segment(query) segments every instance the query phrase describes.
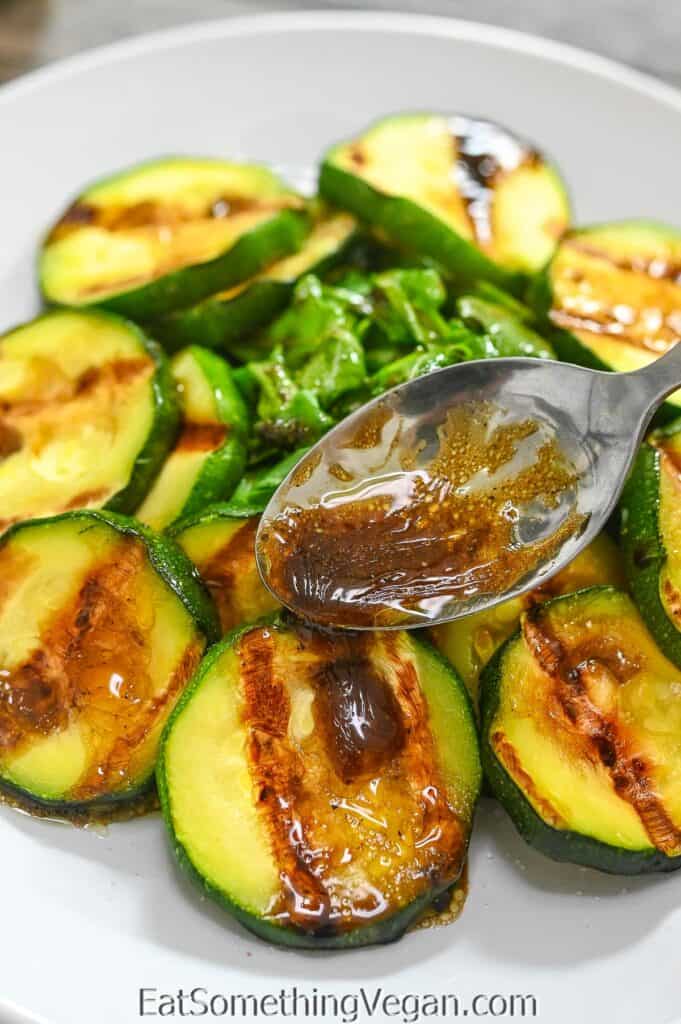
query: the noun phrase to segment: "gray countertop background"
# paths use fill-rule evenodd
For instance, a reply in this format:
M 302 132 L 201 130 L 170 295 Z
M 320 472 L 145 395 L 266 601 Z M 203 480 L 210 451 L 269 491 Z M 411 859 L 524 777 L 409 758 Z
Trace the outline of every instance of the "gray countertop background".
M 89 48 L 156 29 L 231 15 L 272 11 L 314 9 L 346 9 L 403 10 L 446 15 L 510 27 L 566 42 L 606 55 L 653 74 L 681 87 L 681 0 L 387 0 L 339 0 L 317 0 L 313 2 L 282 0 L 263 2 L 259 0 L 0 0 L 0 83 L 27 70 Z

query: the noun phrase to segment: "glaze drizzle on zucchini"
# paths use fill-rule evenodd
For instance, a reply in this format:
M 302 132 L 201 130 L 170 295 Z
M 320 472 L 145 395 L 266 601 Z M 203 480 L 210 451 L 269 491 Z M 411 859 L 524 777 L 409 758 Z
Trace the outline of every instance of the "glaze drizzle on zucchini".
M 164 812 L 180 858 L 206 890 L 250 928 L 272 942 L 313 947 L 341 947 L 394 939 L 461 875 L 480 778 L 475 731 L 465 692 L 447 664 L 427 645 L 404 633 L 331 638 L 298 624 L 252 626 L 226 640 L 207 659 L 168 727 L 158 771 Z M 210 835 L 223 836 L 219 847 L 210 842 Z
M 207 639 L 214 639 L 214 612 L 192 574 L 191 565 L 174 545 L 146 533 L 132 521 L 98 512 L 80 511 L 49 519 L 31 521 L 11 528 L 0 541 L 0 628 L 5 639 L 0 671 L 0 787 L 27 807 L 72 817 L 135 803 L 150 790 L 160 733 L 170 711 L 199 663 Z

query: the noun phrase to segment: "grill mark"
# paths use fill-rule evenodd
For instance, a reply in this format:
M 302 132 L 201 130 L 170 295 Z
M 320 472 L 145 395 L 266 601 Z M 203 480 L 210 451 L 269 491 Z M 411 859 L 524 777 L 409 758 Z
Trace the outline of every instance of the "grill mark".
M 328 934 L 331 928 L 331 905 L 329 896 L 319 878 L 310 870 L 311 852 L 306 842 L 304 826 L 295 816 L 295 799 L 303 778 L 304 766 L 286 743 L 290 708 L 290 702 L 283 681 L 274 670 L 274 642 L 270 629 L 253 629 L 243 636 L 239 648 L 241 681 L 245 700 L 245 719 L 248 729 L 247 753 L 255 789 L 258 809 L 264 820 L 282 885 L 285 914 L 292 924 L 320 934 Z
M 173 701 L 199 661 L 203 644 L 197 640 L 187 647 L 164 693 L 148 696 L 152 686 L 146 637 L 137 624 L 133 594 L 136 578 L 146 562 L 146 550 L 138 541 L 127 539 L 117 544 L 111 557 L 92 570 L 72 602 L 47 626 L 36 649 L 24 664 L 0 676 L 0 751 L 16 753 L 35 740 L 67 727 L 74 714 L 88 731 L 88 763 L 80 780 L 71 791 L 73 798 L 86 799 L 124 784 L 142 744 L 156 724 L 161 711 Z M 113 672 L 120 673 L 122 692 L 114 697 L 110 689 Z
M 652 352 L 655 356 L 659 356 L 669 350 L 681 336 L 666 321 L 664 325 L 674 334 L 674 338 L 668 341 L 660 338 L 655 339 L 647 337 L 635 337 L 625 331 L 624 326 L 612 313 L 592 313 L 587 317 L 583 317 L 577 314 L 567 312 L 563 309 L 552 309 L 549 314 L 549 318 L 555 325 L 564 329 L 578 330 L 597 335 L 606 335 L 632 347 Z
M 82 778 L 73 795 L 80 799 L 87 799 L 96 795 L 102 789 L 102 780 L 113 780 L 121 777 L 128 772 L 131 750 L 139 749 L 147 739 L 156 725 L 163 710 L 172 707 L 198 666 L 203 652 L 203 644 L 197 640 L 186 648 L 178 665 L 173 673 L 165 690 L 148 701 L 143 715 L 139 716 L 134 720 L 132 729 L 124 736 L 118 736 L 105 759 Z
M 101 505 L 109 494 L 109 488 L 99 488 L 81 492 L 73 498 L 64 506 L 64 510 L 69 510 Z
M 367 161 L 367 157 L 364 149 L 359 142 L 349 149 L 349 158 L 354 165 L 358 167 L 362 167 L 366 165 Z
M 175 452 L 210 452 L 215 450 L 223 444 L 229 435 L 229 426 L 221 423 L 201 423 L 185 421 L 175 447 Z
M 461 823 L 446 799 L 446 788 L 437 764 L 434 741 L 429 725 L 429 713 L 426 701 L 420 687 L 416 670 L 412 661 L 400 657 L 398 639 L 392 634 L 384 634 L 383 639 L 385 653 L 395 675 L 397 700 L 402 710 L 405 735 L 403 755 L 405 773 L 414 783 L 422 798 L 423 821 L 421 829 L 422 836 L 437 836 L 437 856 L 432 855 L 429 876 L 433 884 L 456 881 L 463 868 L 465 857 L 465 836 Z
M 681 484 L 681 452 L 676 450 L 671 444 L 667 446 L 664 438 L 656 438 L 654 435 L 649 438 L 647 443 L 651 444 L 659 450 L 661 459 L 661 468 L 667 470 L 672 477 L 677 483 Z
M 674 586 L 669 577 L 665 577 L 662 583 L 663 595 L 665 599 L 666 609 L 668 612 L 677 623 L 681 621 L 681 592 Z
M 90 367 L 81 374 L 76 383 L 75 390 L 76 395 L 90 393 L 103 383 L 126 384 L 137 377 L 149 371 L 152 367 L 152 360 L 148 357 L 137 357 L 139 358 L 116 359 L 104 364 Z
M 325 843 L 326 828 L 335 829 L 334 819 L 352 821 L 352 810 L 343 807 L 343 796 L 353 794 L 341 780 L 327 789 L 327 773 L 333 773 L 333 755 L 321 728 L 312 729 L 314 758 L 309 764 L 288 735 L 284 720 L 290 716 L 287 688 L 276 667 L 276 652 L 270 631 L 266 627 L 254 629 L 243 638 L 240 652 L 244 692 L 255 702 L 265 690 L 264 708 L 285 708 L 284 713 L 256 712 L 258 728 L 250 729 L 249 698 L 245 700 L 244 718 L 250 730 L 247 748 L 257 806 L 263 818 L 280 875 L 282 890 L 268 909 L 268 916 L 318 935 L 331 935 L 344 931 L 350 924 L 380 918 L 393 909 L 389 887 L 382 893 L 372 889 L 366 894 L 354 891 L 352 877 L 343 881 L 342 851 Z M 414 835 L 420 838 L 412 858 L 406 861 L 397 885 L 405 884 L 417 894 L 424 884 L 447 884 L 456 880 L 462 869 L 466 843 L 461 823 L 449 806 L 435 766 L 434 745 L 414 665 L 400 662 L 394 639 L 386 639 L 386 650 L 396 660 L 389 678 L 399 672 L 400 680 L 392 689 L 399 705 L 406 740 L 409 736 L 415 748 L 408 752 L 403 745 L 395 756 L 387 756 L 378 777 L 389 779 L 393 772 L 408 778 L 420 819 Z M 302 625 L 296 625 L 298 636 L 293 663 L 309 675 L 316 696 L 312 707 L 316 725 L 320 690 L 317 665 L 332 660 L 340 640 Z M 367 640 L 350 634 L 342 639 L 357 657 Z M 327 797 L 333 799 L 317 821 L 315 803 Z M 352 910 L 333 902 L 339 898 L 350 899 Z M 357 832 L 358 851 L 363 850 L 362 829 Z M 329 765 L 315 775 L 320 758 Z M 341 879 L 333 878 L 340 869 Z
M 116 359 L 102 365 L 89 367 L 74 381 L 68 381 L 68 388 L 62 387 L 50 390 L 44 396 L 11 402 L 0 402 L 0 413 L 4 413 L 10 422 L 4 425 L 12 427 L 11 420 L 21 421 L 25 417 L 31 418 L 49 409 L 63 407 L 74 400 L 83 397 L 92 397 L 98 389 L 106 387 L 116 388 L 128 384 L 139 376 L 152 374 L 154 368 L 152 360 L 146 356 L 140 358 Z
M 681 263 L 676 263 L 661 259 L 644 260 L 640 259 L 626 259 L 618 258 L 598 247 L 568 235 L 564 240 L 564 244 L 571 249 L 607 263 L 621 270 L 642 274 L 655 280 L 668 280 L 681 285 Z
M 501 730 L 496 730 L 490 738 L 497 757 L 504 765 L 507 771 L 514 779 L 546 822 L 556 829 L 567 829 L 568 825 L 565 820 L 547 799 L 540 794 L 531 777 L 524 769 L 515 748 Z
M 10 424 L 0 420 L 0 459 L 6 458 L 20 450 L 23 446 L 23 438 L 21 433 L 14 427 Z
M 599 761 L 609 774 L 616 794 L 633 807 L 653 845 L 668 855 L 675 855 L 681 846 L 681 829 L 677 828 L 667 813 L 661 800 L 654 791 L 650 767 L 642 757 L 630 754 L 627 748 L 627 739 L 618 728 L 618 722 L 600 710 L 590 699 L 585 683 L 594 661 L 604 664 L 622 684 L 640 669 L 638 664 L 623 657 L 613 657 L 612 652 L 594 657 L 584 645 L 575 652 L 568 652 L 550 629 L 540 608 L 528 612 L 523 623 L 523 635 L 534 658 L 553 683 L 558 704 L 594 760 Z
M 227 632 L 243 621 L 241 603 L 238 599 L 239 593 L 239 582 L 244 576 L 256 572 L 255 561 L 255 541 L 258 525 L 258 516 L 246 520 L 232 535 L 227 542 L 203 565 L 199 567 L 201 575 L 216 603 L 223 632 Z M 268 594 L 263 587 L 263 597 Z
M 287 196 L 263 198 L 225 195 L 211 201 L 199 214 L 190 213 L 179 205 L 153 200 L 145 200 L 127 205 L 111 205 L 99 206 L 78 200 L 69 207 L 48 234 L 46 244 L 57 242 L 86 227 L 94 227 L 111 233 L 148 228 L 163 228 L 172 229 L 188 223 L 204 220 L 226 219 L 230 217 L 252 212 L 274 212 L 285 207 L 300 206 L 300 201 L 294 196 Z
M 453 177 L 458 191 L 461 197 L 473 236 L 479 245 L 490 245 L 493 240 L 492 212 L 495 192 L 502 180 L 523 166 L 534 166 L 541 163 L 541 156 L 537 150 L 520 142 L 492 123 L 458 116 L 453 121 L 452 141 L 454 153 Z

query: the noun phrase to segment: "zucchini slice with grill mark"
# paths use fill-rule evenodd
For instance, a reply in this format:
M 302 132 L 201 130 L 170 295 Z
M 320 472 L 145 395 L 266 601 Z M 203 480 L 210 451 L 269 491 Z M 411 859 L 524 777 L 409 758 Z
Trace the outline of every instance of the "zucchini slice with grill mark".
M 645 221 L 622 221 L 573 230 L 563 238 L 546 270 L 533 286 L 534 302 L 540 315 L 547 318 L 556 329 L 551 339 L 561 359 L 602 370 L 631 371 L 648 365 L 681 339 L 681 232 L 662 224 Z M 681 392 L 675 392 L 658 413 L 658 420 L 678 415 L 681 404 Z
M 161 530 L 177 518 L 195 514 L 211 502 L 228 498 L 242 476 L 246 462 L 247 411 L 241 395 L 232 380 L 230 368 L 220 356 L 208 350 L 193 346 L 175 355 L 170 368 L 178 385 L 183 421 L 177 441 L 144 501 L 136 513 L 138 518 L 156 530 Z
M 623 587 L 625 583 L 620 554 L 613 541 L 605 534 L 601 534 L 563 570 L 534 591 L 505 602 L 489 610 L 476 613 L 431 629 L 430 636 L 436 646 L 449 660 L 465 684 L 476 707 L 478 703 L 480 674 L 495 652 L 517 629 L 523 612 L 556 596 L 563 595 L 601 584 Z
M 298 624 L 273 621 L 237 631 L 210 652 L 167 725 L 157 771 L 162 807 L 177 857 L 204 890 L 257 935 L 279 944 L 317 948 L 340 948 L 396 940 L 462 873 L 480 780 L 477 738 L 469 699 L 453 671 L 431 646 L 404 632 L 329 637 Z
M 613 588 L 600 587 L 559 598 L 524 614 L 520 631 L 504 645 L 484 671 L 482 691 L 482 750 L 486 778 L 525 839 L 550 857 L 614 873 L 635 874 L 681 868 L 681 786 L 679 782 L 681 719 L 681 674 L 658 649 L 629 597 Z
M 245 361 L 253 357 L 253 346 L 240 344 L 244 337 L 266 326 L 288 303 L 298 280 L 306 273 L 323 273 L 347 254 L 358 235 L 357 222 L 348 214 L 332 214 L 315 224 L 300 251 L 273 264 L 252 279 L 205 300 L 192 308 L 174 313 L 157 322 L 154 327 L 155 334 L 168 350 L 172 350 L 197 342 L 206 347 L 218 350 Z
M 670 660 L 681 667 L 681 419 L 652 433 L 639 451 L 620 503 L 622 544 L 625 569 L 631 591 L 642 615 L 661 649 Z
M 225 634 L 237 627 L 260 618 L 280 609 L 280 604 L 261 582 L 255 558 L 255 538 L 262 510 L 239 509 L 226 504 L 214 506 L 193 518 L 183 519 L 169 531 L 197 568 L 218 609 L 222 629 Z
M 49 313 L 0 337 L 0 529 L 17 520 L 52 514 L 78 507 L 108 507 L 127 514 L 136 508 L 145 495 L 174 440 L 179 420 L 179 410 L 169 364 L 159 349 L 137 326 L 105 312 L 61 310 Z
M 15 525 L 0 539 L 0 630 L 4 639 L 0 673 L 0 788 L 8 799 L 34 812 L 75 818 L 112 816 L 122 807 L 130 814 L 147 808 L 161 732 L 170 712 L 199 663 L 206 643 L 215 639 L 218 626 L 215 611 L 190 562 L 175 544 L 155 536 L 134 521 L 109 513 L 84 510 Z
M 435 260 L 463 284 L 483 278 L 517 292 L 523 274 L 542 268 L 551 255 L 557 241 L 569 223 L 569 208 L 564 187 L 556 171 L 530 146 L 493 123 L 461 116 L 448 117 L 432 114 L 398 115 L 380 121 L 357 139 L 337 145 L 328 152 L 321 168 L 319 190 L 323 197 L 335 205 L 347 209 L 384 233 L 391 241 Z
M 60 305 L 77 306 L 97 304 L 143 321 L 157 318 L 250 278 L 269 263 L 297 250 L 308 228 L 302 199 L 286 187 L 276 175 L 264 167 L 210 159 L 177 157 L 140 164 L 88 187 L 67 209 L 47 234 L 40 255 L 40 283 L 46 301 Z

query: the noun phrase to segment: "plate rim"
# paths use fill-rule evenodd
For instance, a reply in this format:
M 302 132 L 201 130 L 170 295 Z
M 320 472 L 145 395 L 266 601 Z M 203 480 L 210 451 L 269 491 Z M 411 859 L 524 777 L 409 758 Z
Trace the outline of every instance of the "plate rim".
M 446 16 L 395 11 L 339 9 L 334 10 L 284 11 L 228 16 L 184 23 L 127 37 L 111 43 L 89 48 L 81 53 L 56 59 L 0 85 L 0 111 L 20 99 L 53 84 L 106 65 L 112 65 L 148 53 L 172 49 L 206 40 L 272 33 L 351 30 L 440 37 L 491 45 L 573 68 L 638 92 L 681 113 L 681 89 L 649 73 L 638 70 L 624 63 L 583 48 L 549 38 L 502 26 Z
M 87 49 L 77 54 L 52 60 L 40 67 L 27 71 L 0 85 L 0 114 L 11 111 L 13 103 L 51 86 L 89 72 L 159 51 L 169 51 L 209 40 L 256 36 L 263 33 L 277 33 L 349 30 L 442 38 L 492 46 L 537 58 L 584 73 L 633 91 L 681 114 L 681 89 L 653 75 L 584 48 L 527 32 L 502 26 L 446 16 L 389 10 L 361 10 L 344 8 L 331 10 L 284 11 L 225 16 L 197 21 L 191 20 L 172 27 L 148 31 Z M 0 995 L 0 1024 L 55 1024 L 25 1006 L 20 1006 Z M 668 1024 L 681 1024 L 681 1018 L 676 1018 Z

